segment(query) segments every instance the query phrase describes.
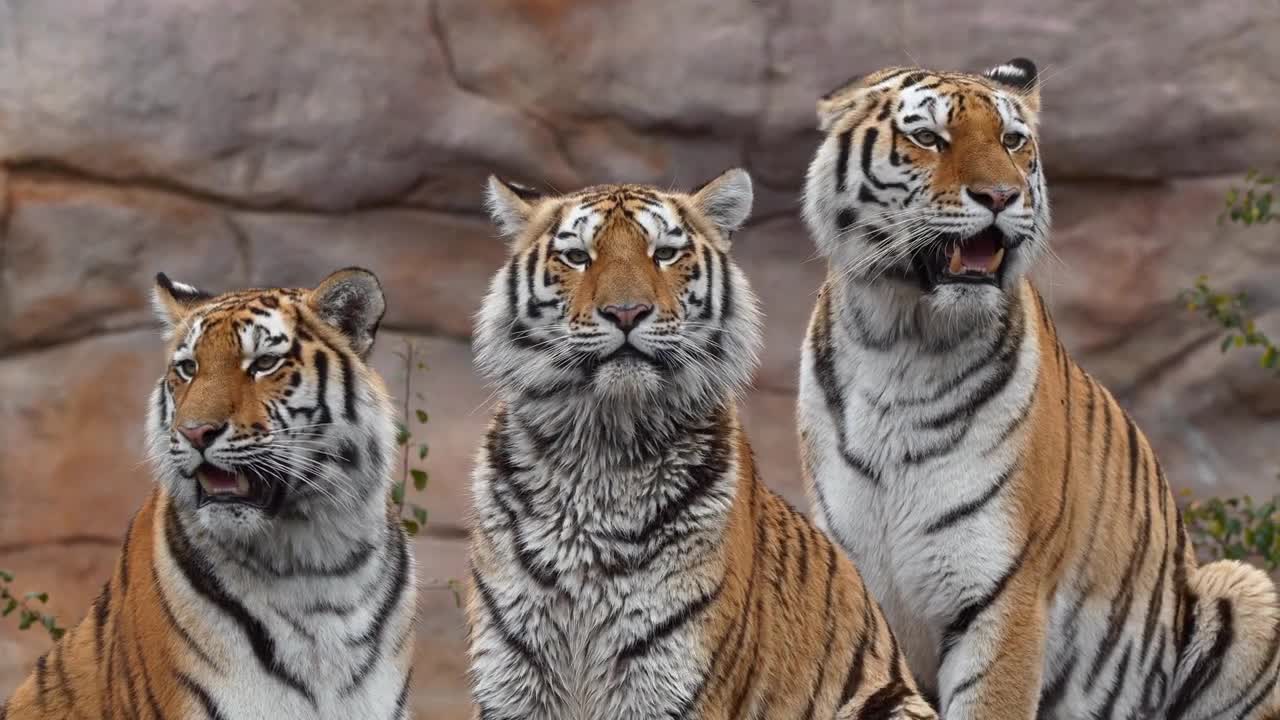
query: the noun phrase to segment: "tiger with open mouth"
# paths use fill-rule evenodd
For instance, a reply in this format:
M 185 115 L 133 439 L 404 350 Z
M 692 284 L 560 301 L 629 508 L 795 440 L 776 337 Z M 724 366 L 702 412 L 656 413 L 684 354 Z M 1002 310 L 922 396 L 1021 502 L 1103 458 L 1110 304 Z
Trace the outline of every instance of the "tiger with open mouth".
M 416 593 L 413 560 L 404 534 L 388 503 L 395 455 L 395 416 L 382 381 L 366 362 L 386 304 L 377 279 L 365 270 L 339 270 L 313 289 L 261 289 L 212 295 L 159 275 L 154 291 L 155 309 L 167 327 L 168 361 L 152 395 L 147 425 L 157 483 L 129 525 L 116 568 L 86 617 L 54 646 L 0 711 L 3 720 L 208 718 L 212 720 L 403 719 L 408 713 Z

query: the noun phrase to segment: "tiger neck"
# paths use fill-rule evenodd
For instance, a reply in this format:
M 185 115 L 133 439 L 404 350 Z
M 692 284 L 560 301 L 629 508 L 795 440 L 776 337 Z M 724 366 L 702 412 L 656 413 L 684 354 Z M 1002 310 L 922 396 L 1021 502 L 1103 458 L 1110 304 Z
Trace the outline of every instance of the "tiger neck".
M 193 517 L 174 508 L 171 498 L 166 503 L 194 552 L 212 566 L 234 565 L 258 577 L 324 576 L 336 567 L 359 564 L 382 551 L 395 531 L 395 523 L 388 520 L 387 493 L 371 491 L 363 501 L 353 506 L 314 508 L 305 513 L 285 509 L 266 532 L 243 537 L 226 537 L 206 531 Z M 386 479 L 366 477 L 367 473 L 355 473 L 360 476 L 352 479 L 352 484 L 375 482 L 383 485 Z
M 544 398 L 527 395 L 508 399 L 504 404 L 513 428 L 528 438 L 541 463 L 549 466 L 574 469 L 585 468 L 603 472 L 630 471 L 662 461 L 681 440 L 723 422 L 733 414 L 733 402 L 727 394 L 708 401 L 680 403 L 668 397 L 654 397 L 635 402 L 609 402 L 587 391 Z

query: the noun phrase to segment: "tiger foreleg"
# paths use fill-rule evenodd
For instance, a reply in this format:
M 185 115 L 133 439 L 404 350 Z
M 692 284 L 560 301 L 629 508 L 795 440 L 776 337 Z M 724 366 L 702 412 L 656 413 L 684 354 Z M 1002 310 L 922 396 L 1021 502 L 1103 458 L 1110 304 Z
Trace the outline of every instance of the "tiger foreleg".
M 948 720 L 1029 720 L 1035 717 L 1041 680 L 1046 617 L 1034 584 L 1016 577 L 989 602 L 969 606 L 952 621 L 944 639 L 943 658 L 938 677 L 939 682 L 941 715 Z
M 1211 718 L 1227 720 L 1260 720 L 1280 717 L 1280 612 L 1275 585 L 1261 570 L 1240 562 L 1225 560 L 1205 565 L 1192 573 L 1188 583 L 1192 601 L 1191 633 L 1179 658 L 1173 684 L 1167 697 L 1165 715 L 1170 720 L 1199 720 Z

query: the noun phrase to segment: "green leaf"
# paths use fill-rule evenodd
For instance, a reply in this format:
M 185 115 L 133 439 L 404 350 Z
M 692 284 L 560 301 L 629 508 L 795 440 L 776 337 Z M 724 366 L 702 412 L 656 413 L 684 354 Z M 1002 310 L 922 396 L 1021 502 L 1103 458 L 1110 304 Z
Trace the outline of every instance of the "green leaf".
M 402 522 L 402 526 L 407 533 L 412 537 L 417 535 L 420 530 L 420 526 L 415 520 L 405 519 Z
M 421 525 L 426 525 L 428 520 L 428 513 L 426 509 L 416 505 L 411 509 L 415 518 Z
M 425 471 L 418 469 L 411 469 L 410 473 L 413 479 L 414 486 L 416 490 L 421 491 L 426 488 L 428 480 L 428 475 Z
M 10 598 L 2 611 L 0 611 L 0 616 L 8 616 L 18 607 L 18 603 L 16 599 Z
M 31 614 L 25 611 L 20 615 L 19 630 L 28 630 L 35 621 L 35 617 Z
M 0 569 L 0 580 L 7 582 L 13 582 L 14 576 L 8 572 Z
M 26 592 L 23 599 L 27 600 L 37 600 L 42 603 L 47 603 L 48 597 L 47 593 L 36 591 Z
M 1260 360 L 1260 365 L 1264 368 L 1275 368 L 1277 361 L 1277 348 L 1274 346 L 1269 346 L 1264 352 Z
M 401 505 L 404 500 L 404 485 L 401 483 L 396 483 L 392 489 L 392 501 L 397 505 Z
M 419 445 L 419 451 L 418 456 L 420 460 L 424 460 L 427 456 L 429 451 L 429 447 L 425 444 Z
M 428 422 L 429 416 L 425 411 L 419 409 L 415 411 L 418 422 L 424 424 Z
M 1220 348 L 1223 353 L 1227 352 L 1230 348 L 1232 344 L 1233 340 L 1233 335 L 1227 335 L 1223 340 Z
M 397 420 L 396 423 L 396 444 L 402 446 L 406 444 L 410 438 L 410 434 L 406 426 L 401 422 Z
M 61 628 L 50 628 L 49 631 L 52 638 L 56 641 L 61 639 L 65 635 L 65 630 Z

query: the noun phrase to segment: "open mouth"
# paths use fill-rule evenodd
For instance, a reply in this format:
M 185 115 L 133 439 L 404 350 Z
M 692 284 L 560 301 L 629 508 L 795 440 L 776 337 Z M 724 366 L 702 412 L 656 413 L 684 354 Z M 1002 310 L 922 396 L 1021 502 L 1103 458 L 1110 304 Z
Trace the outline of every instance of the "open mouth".
M 197 506 L 202 507 L 209 504 L 237 504 L 262 509 L 267 509 L 276 505 L 281 493 L 281 484 L 265 477 L 247 468 L 224 469 L 208 463 L 204 463 L 196 469 L 197 491 Z
M 985 284 L 1000 287 L 1002 279 L 1006 256 L 1011 250 L 1006 236 L 993 225 L 968 238 L 953 238 L 938 244 L 932 249 L 915 256 L 914 265 L 923 289 L 929 291 L 940 285 L 965 283 L 970 284 Z
M 601 360 L 601 364 L 615 361 L 624 360 L 636 361 L 648 363 L 653 363 L 654 359 L 649 356 L 638 349 L 630 343 L 625 343 Z

